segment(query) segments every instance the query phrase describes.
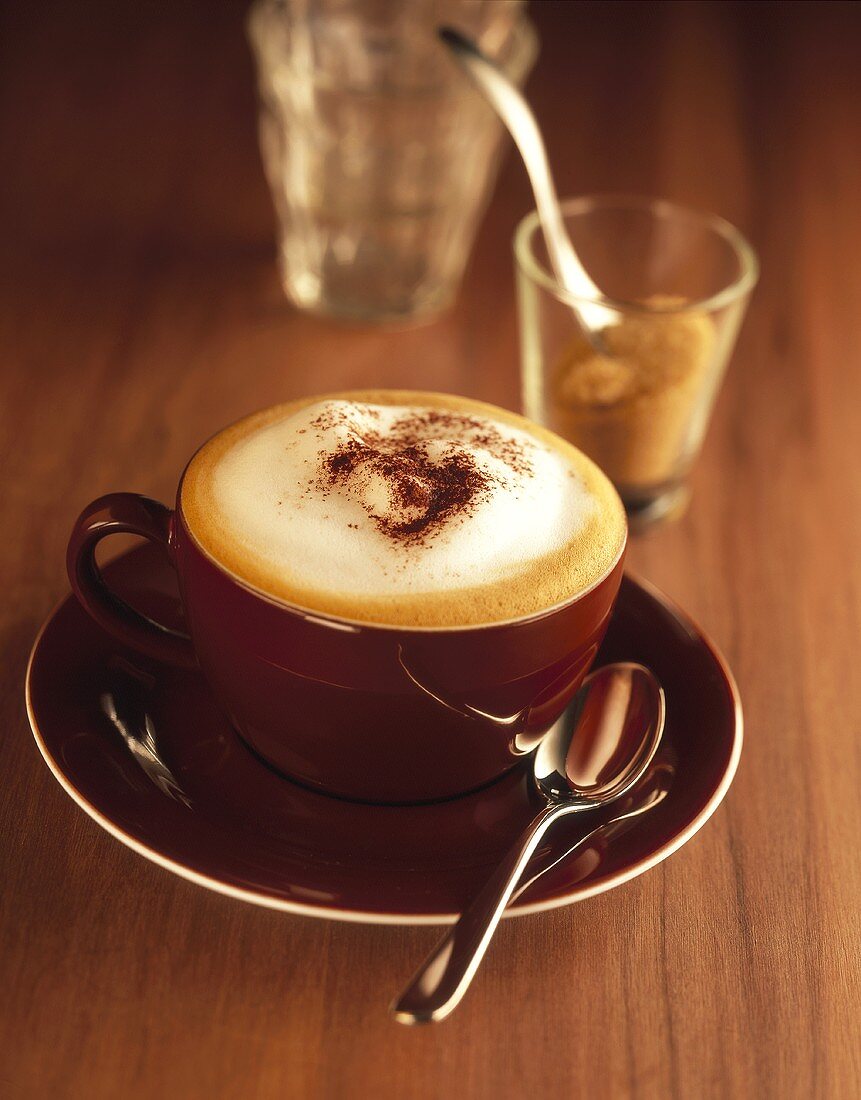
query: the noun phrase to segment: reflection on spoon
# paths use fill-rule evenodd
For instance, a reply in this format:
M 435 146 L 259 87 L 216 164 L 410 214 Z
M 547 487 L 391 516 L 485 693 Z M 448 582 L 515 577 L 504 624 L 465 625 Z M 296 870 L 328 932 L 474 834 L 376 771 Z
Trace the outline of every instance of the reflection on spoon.
M 156 731 L 151 718 L 144 705 L 138 676 L 131 670 L 124 667 L 120 675 L 114 667 L 114 684 L 112 690 L 103 692 L 100 697 L 100 705 L 103 712 L 145 774 L 156 787 L 165 794 L 189 808 L 192 804 L 173 774 L 159 754 Z

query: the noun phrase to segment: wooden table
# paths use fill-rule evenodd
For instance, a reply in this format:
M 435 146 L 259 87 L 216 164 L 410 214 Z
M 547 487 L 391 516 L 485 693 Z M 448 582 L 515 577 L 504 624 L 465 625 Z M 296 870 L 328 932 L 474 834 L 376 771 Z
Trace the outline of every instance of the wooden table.
M 735 669 L 745 703 L 747 738 L 741 769 L 725 805 L 689 846 L 642 878 L 575 907 L 506 923 L 458 1015 L 434 1029 L 404 1030 L 386 1018 L 387 1000 L 436 938 L 436 930 L 334 924 L 257 909 L 205 891 L 137 858 L 80 813 L 50 777 L 31 740 L 23 705 L 24 664 L 37 627 L 67 589 L 62 556 L 72 517 L 96 494 L 123 487 L 169 500 L 185 457 L 208 433 L 250 409 L 307 392 L 368 384 L 457 391 L 517 407 L 517 344 L 509 237 L 530 202 L 522 168 L 509 156 L 456 309 L 433 325 L 400 332 L 344 329 L 294 313 L 283 302 L 273 257 L 273 219 L 257 153 L 253 78 L 238 5 L 27 4 L 21 1 L 2 16 L 2 401 L 2 742 L 2 895 L 0 899 L 0 1094 L 16 1097 L 528 1097 L 852 1097 L 861 1095 L 861 552 L 861 79 L 861 9 L 856 5 L 534 3 L 544 49 L 530 87 L 564 191 L 627 190 L 657 193 L 721 212 L 750 233 L 764 269 L 694 482 L 695 499 L 686 518 L 635 543 L 632 563 L 705 623 Z

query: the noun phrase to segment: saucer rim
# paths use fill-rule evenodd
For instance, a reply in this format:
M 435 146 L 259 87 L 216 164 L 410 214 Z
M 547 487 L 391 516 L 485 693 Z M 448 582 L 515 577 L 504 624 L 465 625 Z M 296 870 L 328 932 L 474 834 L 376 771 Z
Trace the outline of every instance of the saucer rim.
M 142 857 L 179 877 L 218 894 L 266 908 L 307 917 L 363 924 L 411 926 L 444 926 L 456 923 L 460 913 L 406 913 L 345 909 L 273 897 L 229 884 L 201 873 L 160 853 L 119 827 L 90 802 L 70 781 L 49 751 L 36 721 L 31 694 L 32 668 L 42 637 L 60 610 L 73 595 L 68 592 L 52 609 L 40 627 L 30 651 L 25 676 L 25 703 L 32 734 L 42 757 L 56 781 L 77 806 L 108 834 Z M 686 828 L 649 855 L 596 883 L 573 887 L 569 892 L 541 901 L 511 906 L 502 914 L 505 920 L 564 907 L 611 890 L 643 874 L 668 858 L 692 839 L 719 808 L 734 779 L 740 759 L 744 734 L 744 723 L 741 699 L 736 680 L 724 656 L 709 636 L 685 610 L 652 582 L 626 570 L 625 577 L 659 603 L 676 618 L 693 630 L 712 655 L 725 681 L 733 703 L 734 721 L 732 749 L 724 772 L 710 797 Z

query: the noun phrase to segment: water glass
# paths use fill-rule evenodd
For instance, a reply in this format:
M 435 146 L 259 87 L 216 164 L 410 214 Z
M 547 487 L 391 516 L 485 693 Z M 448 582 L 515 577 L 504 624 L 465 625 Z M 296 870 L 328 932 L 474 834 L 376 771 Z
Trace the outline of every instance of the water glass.
M 259 0 L 249 14 L 248 31 L 258 65 L 261 152 L 280 226 L 280 266 L 285 293 L 298 306 L 321 314 L 363 321 L 403 320 L 441 310 L 453 301 L 496 173 L 502 130 L 494 114 L 436 37 L 436 25 L 447 21 L 473 35 L 516 82 L 522 83 L 535 60 L 538 39 L 517 0 Z

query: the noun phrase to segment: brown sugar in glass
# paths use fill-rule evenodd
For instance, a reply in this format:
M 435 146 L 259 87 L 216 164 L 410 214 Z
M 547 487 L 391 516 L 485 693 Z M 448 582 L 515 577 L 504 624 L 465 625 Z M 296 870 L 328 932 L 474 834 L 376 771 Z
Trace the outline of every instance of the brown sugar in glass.
M 523 219 L 515 235 L 520 325 L 523 402 L 526 414 L 574 443 L 594 460 L 612 480 L 624 501 L 632 526 L 641 527 L 680 511 L 688 500 L 687 476 L 701 448 L 713 405 L 757 276 L 756 255 L 741 235 L 723 219 L 666 202 L 635 197 L 602 196 L 573 199 L 562 204 L 566 228 L 583 263 L 612 306 L 610 323 L 602 330 L 597 348 L 586 338 L 577 321 L 577 300 L 561 288 L 551 271 L 536 213 Z

